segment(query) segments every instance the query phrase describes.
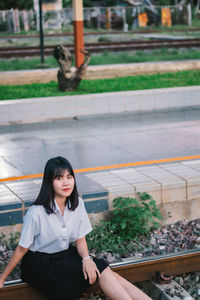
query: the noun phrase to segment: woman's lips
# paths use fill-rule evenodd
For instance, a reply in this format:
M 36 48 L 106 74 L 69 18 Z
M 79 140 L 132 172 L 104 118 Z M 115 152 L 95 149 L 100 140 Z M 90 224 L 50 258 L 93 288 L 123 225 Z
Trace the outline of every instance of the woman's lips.
M 63 191 L 70 191 L 70 188 L 65 188 L 67 189 L 63 189 Z

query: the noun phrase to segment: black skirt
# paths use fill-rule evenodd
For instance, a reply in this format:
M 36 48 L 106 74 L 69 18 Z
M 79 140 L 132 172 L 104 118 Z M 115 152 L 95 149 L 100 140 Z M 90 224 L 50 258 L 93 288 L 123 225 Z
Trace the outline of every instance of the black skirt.
M 89 281 L 84 279 L 82 268 L 82 260 L 77 251 L 76 247 L 70 245 L 70 247 L 66 250 L 61 252 L 50 254 L 38 252 L 33 252 L 29 250 L 24 256 L 22 260 L 21 267 L 21 276 L 23 281 L 28 283 L 33 287 L 44 293 L 49 299 L 58 299 L 73 300 L 81 296 L 85 292 L 87 291 L 90 286 Z M 94 258 L 94 262 L 96 263 L 97 267 L 101 273 L 104 269 L 108 267 L 108 263 L 104 259 L 100 259 Z

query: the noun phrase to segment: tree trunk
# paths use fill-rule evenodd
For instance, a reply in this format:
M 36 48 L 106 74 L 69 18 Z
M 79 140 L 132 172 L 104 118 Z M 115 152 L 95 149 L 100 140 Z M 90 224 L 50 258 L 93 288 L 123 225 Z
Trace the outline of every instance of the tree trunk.
M 71 66 L 73 57 L 72 56 L 69 50 L 65 47 L 61 45 L 62 46 L 55 46 L 53 53 L 53 54 L 55 58 L 58 62 L 60 66 L 60 70 L 59 68 L 57 75 L 58 81 L 58 87 L 60 91 L 71 91 L 77 89 L 79 86 L 81 81 L 84 77 L 86 73 L 87 67 L 90 60 L 90 55 L 88 51 L 85 51 L 81 50 L 81 52 L 85 54 L 85 60 L 82 65 L 78 68 L 76 70 L 73 74 L 71 71 Z

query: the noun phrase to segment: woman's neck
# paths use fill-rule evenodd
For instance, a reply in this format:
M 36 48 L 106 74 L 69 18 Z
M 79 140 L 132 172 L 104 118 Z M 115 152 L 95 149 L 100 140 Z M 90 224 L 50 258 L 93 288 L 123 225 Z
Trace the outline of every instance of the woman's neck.
M 66 200 L 66 198 L 60 197 L 55 197 L 55 199 L 59 207 L 61 206 L 61 207 L 65 206 Z

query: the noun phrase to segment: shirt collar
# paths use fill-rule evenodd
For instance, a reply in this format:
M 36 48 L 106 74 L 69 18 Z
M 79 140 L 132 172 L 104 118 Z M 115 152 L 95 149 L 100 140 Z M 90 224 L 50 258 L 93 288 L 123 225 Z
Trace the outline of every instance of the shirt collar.
M 56 199 L 54 199 L 55 207 L 55 213 L 60 212 L 61 214 L 60 209 L 57 203 Z
M 60 209 L 57 203 L 56 199 L 54 199 L 55 207 L 55 213 L 60 212 L 61 214 Z M 71 207 L 71 203 L 69 201 L 69 209 Z M 65 208 L 66 211 L 67 207 L 67 205 Z

